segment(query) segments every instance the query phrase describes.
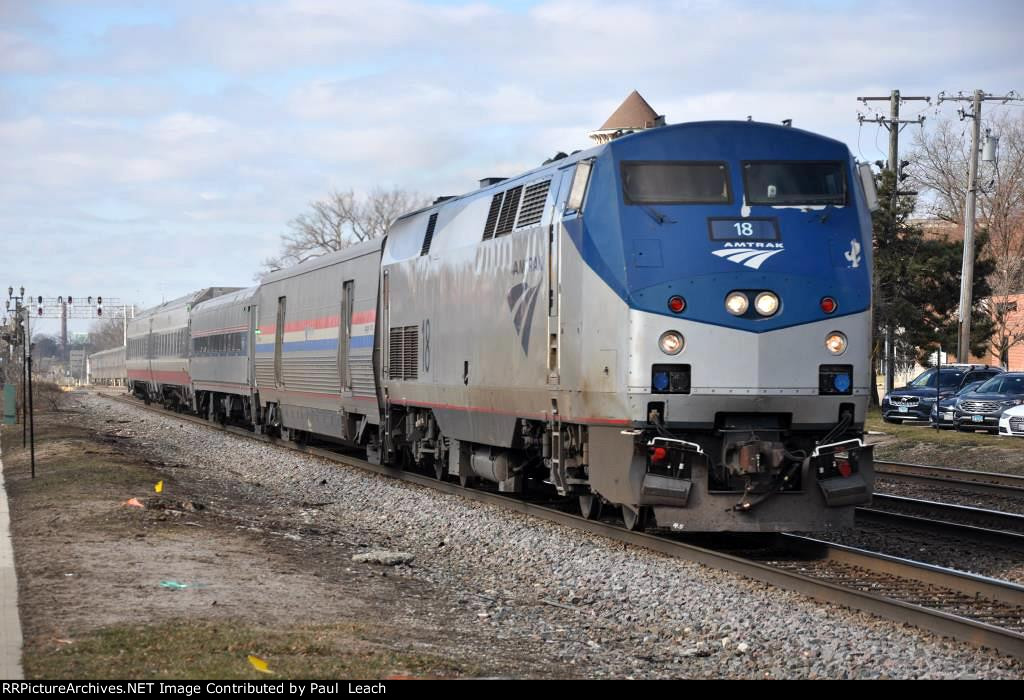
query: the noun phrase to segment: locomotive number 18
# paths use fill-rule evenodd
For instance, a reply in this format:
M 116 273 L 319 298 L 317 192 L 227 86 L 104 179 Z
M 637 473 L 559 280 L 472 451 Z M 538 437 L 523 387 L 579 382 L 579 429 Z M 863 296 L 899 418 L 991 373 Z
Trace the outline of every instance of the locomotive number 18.
M 733 224 L 734 229 L 735 228 L 737 235 L 744 236 L 752 236 L 754 232 L 753 224 L 749 222 L 740 223 L 738 222 Z

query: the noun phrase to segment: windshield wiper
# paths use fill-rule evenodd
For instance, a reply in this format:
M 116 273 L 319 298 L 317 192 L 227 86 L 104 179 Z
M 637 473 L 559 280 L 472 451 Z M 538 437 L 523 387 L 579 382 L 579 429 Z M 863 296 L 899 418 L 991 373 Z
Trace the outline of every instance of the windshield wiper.
M 664 225 L 666 223 L 676 223 L 676 221 L 669 218 L 649 205 L 641 205 L 642 209 L 657 223 L 660 225 Z

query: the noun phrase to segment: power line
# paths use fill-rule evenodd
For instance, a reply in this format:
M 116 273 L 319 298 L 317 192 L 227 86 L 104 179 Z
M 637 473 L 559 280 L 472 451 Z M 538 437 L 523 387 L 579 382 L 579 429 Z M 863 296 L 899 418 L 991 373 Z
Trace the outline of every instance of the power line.
M 898 140 L 901 128 L 908 124 L 923 124 L 925 117 L 919 114 L 915 119 L 900 119 L 900 106 L 902 102 L 915 101 L 926 101 L 930 106 L 932 97 L 924 96 L 902 96 L 899 90 L 892 90 L 888 97 L 877 96 L 866 96 L 856 98 L 870 109 L 869 102 L 890 101 L 890 117 L 879 115 L 872 118 L 866 117 L 862 114 L 858 114 L 858 122 L 862 125 L 866 122 L 879 124 L 880 129 L 883 125 L 889 132 L 889 153 L 888 168 L 893 174 L 894 179 L 891 200 L 892 209 L 895 213 L 899 195 L 904 194 L 899 191 L 900 173 L 903 165 L 899 160 Z M 885 375 L 885 393 L 891 392 L 893 388 L 893 375 L 895 371 L 894 329 L 887 324 L 884 341 L 886 370 Z M 877 131 L 876 133 L 876 149 L 877 145 Z
M 1005 104 L 1023 100 L 1014 90 L 1000 97 L 979 89 L 969 96 L 959 92 L 954 96 L 947 96 L 944 91 L 938 94 L 937 104 L 947 101 L 972 102 L 972 112 L 968 113 L 964 108 L 958 109 L 961 121 L 968 119 L 972 121 L 972 136 L 969 166 L 968 185 L 964 221 L 964 244 L 961 281 L 960 303 L 958 312 L 959 322 L 957 357 L 959 361 L 964 361 L 970 355 L 971 312 L 973 305 L 974 241 L 974 232 L 976 212 L 977 178 L 982 104 L 987 101 L 997 101 Z

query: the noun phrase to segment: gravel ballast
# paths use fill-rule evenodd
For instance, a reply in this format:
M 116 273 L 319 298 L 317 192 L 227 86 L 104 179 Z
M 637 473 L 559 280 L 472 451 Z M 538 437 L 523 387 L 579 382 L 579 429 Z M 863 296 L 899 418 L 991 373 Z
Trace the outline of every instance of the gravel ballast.
M 889 678 L 1022 678 L 1022 662 L 902 625 L 813 600 L 728 573 L 657 554 L 364 471 L 192 424 L 92 395 L 75 394 L 85 413 L 79 419 L 106 433 L 116 421 L 121 444 L 186 473 L 192 481 L 234 480 L 243 492 L 270 504 L 279 512 L 290 512 L 292 529 L 281 536 L 301 539 L 303 528 L 329 528 L 349 533 L 354 555 L 381 551 L 415 558 L 394 566 L 352 561 L 352 568 L 373 575 L 401 576 L 450 601 L 451 616 L 475 618 L 475 624 L 489 627 L 497 640 L 525 640 L 544 646 L 547 657 L 562 661 L 568 674 L 594 677 Z M 529 669 L 517 668 L 508 675 L 529 676 Z

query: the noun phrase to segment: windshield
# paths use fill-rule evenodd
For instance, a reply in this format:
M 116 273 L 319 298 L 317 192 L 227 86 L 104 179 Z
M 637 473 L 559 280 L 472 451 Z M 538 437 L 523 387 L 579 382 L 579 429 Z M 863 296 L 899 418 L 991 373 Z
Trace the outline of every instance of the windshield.
M 935 388 L 935 384 L 936 369 L 929 369 L 910 382 L 907 387 L 919 389 L 924 388 Z M 954 388 L 958 386 L 963 377 L 964 372 L 953 370 L 941 370 L 941 387 L 946 388 Z
M 798 205 L 845 204 L 846 190 L 843 164 L 839 162 L 798 162 L 748 162 L 744 164 L 744 177 L 747 202 L 751 204 L 786 205 Z
M 623 193 L 626 204 L 656 204 L 729 203 L 731 199 L 728 182 L 728 171 L 725 163 L 709 162 L 683 162 L 661 161 L 657 162 L 623 162 L 622 167 Z
M 1004 374 L 993 378 L 986 382 L 976 390 L 976 393 L 997 394 L 1024 395 L 1024 375 L 1008 375 Z

